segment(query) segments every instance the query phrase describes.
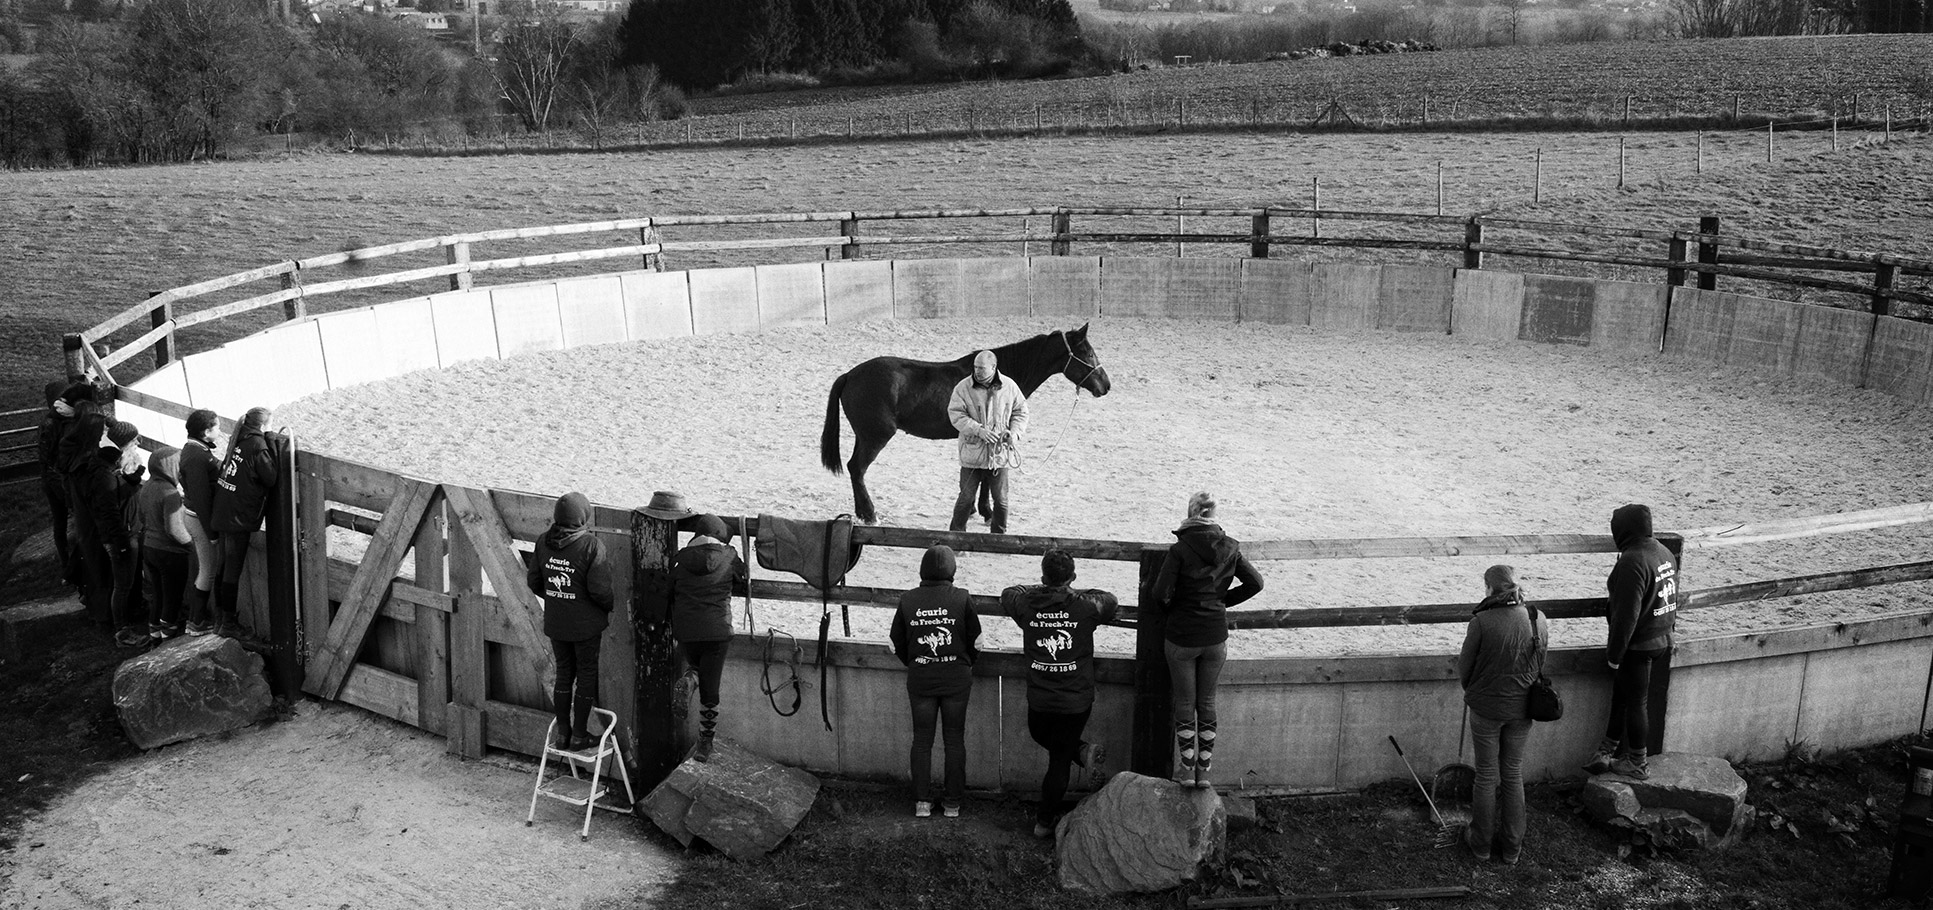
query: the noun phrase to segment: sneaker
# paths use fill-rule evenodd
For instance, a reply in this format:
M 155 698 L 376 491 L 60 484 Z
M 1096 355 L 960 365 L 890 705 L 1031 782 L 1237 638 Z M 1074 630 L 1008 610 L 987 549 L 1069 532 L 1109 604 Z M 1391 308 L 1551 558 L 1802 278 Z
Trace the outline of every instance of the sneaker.
M 929 818 L 932 814 L 932 802 L 925 800 L 920 800 L 915 802 L 913 814 L 917 818 Z
M 205 637 L 217 631 L 213 625 L 191 621 L 186 624 L 184 634 L 190 637 Z
M 1588 773 L 1594 775 L 1603 774 L 1609 772 L 1616 758 L 1614 751 L 1600 749 L 1584 764 L 1583 768 Z
M 121 629 L 115 633 L 114 638 L 117 645 L 130 648 L 141 647 L 152 641 L 147 634 L 139 629 L 130 626 Z
M 961 807 L 956 805 L 943 805 L 942 810 L 943 817 L 950 818 L 959 818 L 961 814 Z
M 1517 853 L 1508 853 L 1500 855 L 1500 861 L 1504 864 L 1514 866 L 1519 864 L 1521 860 L 1521 852 Z
M 155 622 L 149 624 L 147 633 L 150 638 L 159 641 L 164 641 L 169 637 L 166 625 L 162 623 Z
M 1611 766 L 1609 770 L 1610 774 L 1641 780 L 1648 780 L 1648 771 L 1646 759 L 1642 756 L 1627 756 L 1618 758 Z
M 1473 833 L 1473 828 L 1465 827 L 1462 840 L 1474 858 L 1480 861 L 1487 861 L 1491 859 L 1491 851 L 1487 845 L 1480 847 Z
M 1037 823 L 1032 827 L 1032 833 L 1035 838 L 1042 839 L 1048 839 L 1054 836 L 1055 830 L 1053 826 Z

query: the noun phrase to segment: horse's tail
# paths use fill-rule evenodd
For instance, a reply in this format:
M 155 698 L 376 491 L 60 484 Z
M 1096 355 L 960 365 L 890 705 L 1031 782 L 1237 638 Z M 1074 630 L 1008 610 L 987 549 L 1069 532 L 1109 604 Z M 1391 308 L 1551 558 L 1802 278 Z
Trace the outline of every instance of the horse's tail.
M 850 374 L 842 374 L 833 382 L 829 395 L 826 416 L 821 442 L 821 451 L 822 463 L 826 469 L 836 475 L 842 474 L 844 470 L 840 455 L 839 413 L 842 392 Z

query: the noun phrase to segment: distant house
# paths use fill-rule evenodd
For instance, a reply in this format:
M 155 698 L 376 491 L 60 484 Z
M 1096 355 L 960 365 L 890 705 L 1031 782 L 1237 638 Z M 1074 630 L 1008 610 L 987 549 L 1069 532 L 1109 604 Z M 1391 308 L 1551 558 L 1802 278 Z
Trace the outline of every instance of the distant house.
M 448 31 L 451 27 L 447 17 L 440 13 L 424 13 L 411 10 L 404 10 L 393 13 L 392 18 L 401 23 L 427 31 Z

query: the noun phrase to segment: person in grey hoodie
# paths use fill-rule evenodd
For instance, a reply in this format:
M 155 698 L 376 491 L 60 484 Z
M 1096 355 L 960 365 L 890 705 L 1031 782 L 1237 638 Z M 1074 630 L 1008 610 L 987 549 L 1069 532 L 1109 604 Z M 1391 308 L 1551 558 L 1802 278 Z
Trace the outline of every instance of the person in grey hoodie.
M 556 668 L 553 691 L 554 729 L 551 748 L 579 752 L 591 746 L 588 728 L 590 712 L 598 696 L 600 642 L 614 604 L 610 562 L 601 541 L 588 530 L 593 510 L 584 494 L 572 492 L 558 498 L 554 506 L 552 524 L 538 541 L 527 569 L 527 588 L 543 600 L 545 634 L 551 640 Z
M 1672 553 L 1654 537 L 1653 516 L 1647 505 L 1630 504 L 1616 508 L 1609 523 L 1620 554 L 1607 579 L 1608 600 L 1606 660 L 1614 675 L 1611 707 L 1605 736 L 1586 768 L 1592 773 L 1612 773 L 1639 779 L 1648 778 L 1649 713 L 1648 698 L 1654 663 L 1670 653 L 1679 600 L 1676 565 Z
M 724 541 L 730 534 L 722 519 L 706 513 L 692 519 L 693 537 L 688 545 L 675 554 L 671 576 L 671 626 L 689 665 L 698 670 L 701 726 L 700 740 L 692 757 L 699 762 L 709 761 L 715 737 L 723 665 L 733 634 L 730 601 L 735 585 L 743 586 L 749 578 L 745 563 Z
M 902 593 L 889 632 L 896 656 L 907 669 L 906 683 L 912 715 L 913 737 L 910 758 L 916 817 L 931 817 L 930 765 L 936 725 L 943 727 L 945 744 L 944 817 L 958 817 L 963 802 L 966 770 L 965 720 L 972 687 L 972 666 L 977 657 L 981 624 L 966 590 L 953 585 L 957 561 L 953 549 L 937 543 L 928 548 L 922 560 L 920 587 Z
M 184 592 L 188 589 L 193 559 L 190 549 L 193 540 L 188 529 L 183 497 L 177 482 L 181 450 L 163 445 L 148 456 L 146 480 L 140 485 L 129 508 L 131 537 L 138 540 L 147 603 L 148 633 L 151 639 L 163 640 L 180 634 Z
M 1472 801 L 1472 822 L 1466 830 L 1466 844 L 1477 858 L 1488 860 L 1494 846 L 1504 863 L 1517 864 L 1523 847 L 1525 820 L 1522 760 L 1532 723 L 1527 712 L 1527 692 L 1539 674 L 1548 644 L 1548 620 L 1530 610 L 1511 566 L 1498 564 L 1485 571 L 1486 596 L 1475 609 L 1456 665 L 1463 690 L 1476 761 Z

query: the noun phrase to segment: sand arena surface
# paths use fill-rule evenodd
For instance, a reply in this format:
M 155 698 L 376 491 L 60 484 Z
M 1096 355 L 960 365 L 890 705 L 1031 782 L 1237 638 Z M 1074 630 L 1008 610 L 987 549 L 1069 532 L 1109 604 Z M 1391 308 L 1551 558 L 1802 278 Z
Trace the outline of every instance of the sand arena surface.
M 1321 334 L 1306 328 L 1096 318 L 1090 338 L 1114 381 L 1111 395 L 1096 400 L 1055 377 L 1031 398 L 1032 422 L 1012 491 L 1014 533 L 1167 541 L 1192 490 L 1214 491 L 1228 532 L 1240 539 L 1607 532 L 1609 510 L 1628 501 L 1652 504 L 1662 531 L 1787 518 L 1923 501 L 1933 487 L 1923 452 L 1929 415 L 1867 390 L 1810 388 L 1661 357 L 1522 343 L 1474 343 L 1442 336 Z M 318 450 L 445 482 L 550 493 L 580 489 L 602 504 L 643 504 L 655 489 L 678 489 L 701 511 L 824 517 L 852 510 L 849 483 L 822 470 L 817 449 L 829 384 L 839 373 L 876 354 L 944 359 L 1074 324 L 1045 320 L 900 321 L 596 346 L 428 371 L 311 397 L 282 408 L 276 420 Z M 1268 589 L 1244 609 L 1475 601 L 1489 558 L 1258 563 Z M 1685 558 L 1689 589 L 1930 558 L 1926 528 L 1910 527 L 1773 544 L 1697 549 Z M 868 477 L 885 525 L 945 528 L 956 487 L 956 444 L 897 436 Z M 1679 627 L 1691 635 L 1827 621 L 1928 607 L 1933 587 L 1914 583 L 1685 613 Z M 1233 647 L 1243 656 L 1454 649 L 1464 631 L 1457 625 L 1237 632 Z M 1534 597 L 1599 595 L 1612 555 L 1513 557 Z M 1033 558 L 963 554 L 958 582 L 978 593 L 1037 578 Z M 918 551 L 871 548 L 850 579 L 854 583 L 906 588 L 917 582 Z M 1133 564 L 1082 561 L 1080 582 L 1134 597 Z M 758 625 L 814 632 L 817 606 L 757 603 Z M 853 637 L 884 640 L 887 611 L 853 607 Z M 1601 641 L 1602 620 L 1559 622 L 1558 645 Z M 992 621 L 984 645 L 1017 646 L 1010 625 Z M 1106 633 L 1102 647 L 1131 653 L 1130 634 Z

